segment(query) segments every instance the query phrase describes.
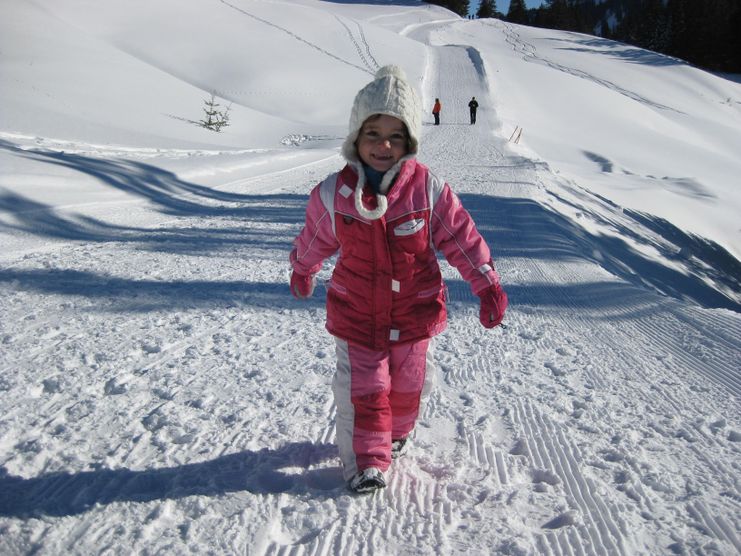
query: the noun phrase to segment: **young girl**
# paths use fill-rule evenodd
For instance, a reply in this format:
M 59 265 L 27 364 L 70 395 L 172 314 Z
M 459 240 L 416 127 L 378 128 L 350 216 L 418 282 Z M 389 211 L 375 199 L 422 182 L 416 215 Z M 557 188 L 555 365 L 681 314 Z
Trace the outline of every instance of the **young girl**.
M 431 338 L 446 328 L 445 288 L 434 250 L 440 250 L 481 299 L 480 322 L 489 329 L 501 323 L 507 303 L 487 245 L 450 187 L 416 159 L 421 131 L 421 103 L 399 67 L 386 66 L 356 96 L 350 117 L 349 132 L 341 150 L 348 163 L 339 173 L 332 174 L 312 190 L 307 208 L 305 225 L 296 239 L 289 259 L 293 268 L 290 287 L 295 298 L 312 296 L 316 275 L 325 259 L 339 252 L 327 294 L 327 330 L 336 337 L 337 368 L 333 384 L 337 412 L 336 435 L 346 481 L 351 490 L 362 493 L 385 487 L 384 474 L 406 443 L 419 413 L 421 396 L 434 372 L 430 350 Z

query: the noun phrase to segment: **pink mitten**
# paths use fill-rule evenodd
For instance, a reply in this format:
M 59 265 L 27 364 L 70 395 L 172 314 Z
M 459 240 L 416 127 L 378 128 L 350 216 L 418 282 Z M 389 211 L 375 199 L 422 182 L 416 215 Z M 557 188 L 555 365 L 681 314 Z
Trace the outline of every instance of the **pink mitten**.
M 305 276 L 293 271 L 291 276 L 290 285 L 290 289 L 293 296 L 298 299 L 304 299 L 310 297 L 313 293 L 315 285 L 315 280 L 313 276 Z
M 483 326 L 487 328 L 492 328 L 498 325 L 502 322 L 508 303 L 508 297 L 499 284 L 494 284 L 488 288 L 477 293 L 481 301 L 479 318 Z

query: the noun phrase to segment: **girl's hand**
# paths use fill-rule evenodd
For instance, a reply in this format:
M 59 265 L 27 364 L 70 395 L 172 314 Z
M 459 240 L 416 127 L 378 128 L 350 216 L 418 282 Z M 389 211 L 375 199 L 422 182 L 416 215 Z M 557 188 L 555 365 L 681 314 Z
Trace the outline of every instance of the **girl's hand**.
M 488 288 L 477 293 L 481 301 L 479 318 L 483 326 L 487 328 L 493 328 L 501 324 L 508 304 L 508 298 L 506 294 L 499 284 L 494 284 Z
M 291 275 L 290 286 L 290 290 L 293 296 L 298 299 L 305 299 L 311 296 L 314 290 L 316 281 L 314 276 L 305 276 L 293 271 Z

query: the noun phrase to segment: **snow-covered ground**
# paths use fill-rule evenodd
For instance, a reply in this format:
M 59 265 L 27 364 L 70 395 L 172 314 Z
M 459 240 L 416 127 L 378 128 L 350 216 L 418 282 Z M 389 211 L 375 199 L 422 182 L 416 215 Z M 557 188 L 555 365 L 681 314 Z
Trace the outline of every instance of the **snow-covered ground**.
M 494 20 L 468 21 L 420 2 L 286 1 L 68 0 L 61 2 L 3 2 L 0 12 L 0 554 L 28 554 L 736 554 L 741 552 L 741 228 L 741 85 L 659 55 L 585 35 L 526 28 Z M 399 63 L 419 88 L 428 108 L 440 96 L 443 125 L 434 128 L 426 115 L 420 158 L 452 183 L 492 247 L 511 302 L 505 329 L 485 330 L 478 324 L 476 300 L 452 269 L 444 267 L 451 296 L 449 329 L 437 341 L 438 381 L 409 453 L 391 467 L 389 488 L 369 497 L 351 496 L 342 484 L 333 437 L 333 341 L 324 330 L 324 287 L 309 302 L 297 302 L 287 292 L 287 257 L 311 187 L 343 163 L 338 154 L 353 96 L 380 64 Z M 193 125 L 211 91 L 231 110 L 231 125 L 218 134 Z M 469 126 L 466 103 L 475 94 L 481 106 L 477 126 Z

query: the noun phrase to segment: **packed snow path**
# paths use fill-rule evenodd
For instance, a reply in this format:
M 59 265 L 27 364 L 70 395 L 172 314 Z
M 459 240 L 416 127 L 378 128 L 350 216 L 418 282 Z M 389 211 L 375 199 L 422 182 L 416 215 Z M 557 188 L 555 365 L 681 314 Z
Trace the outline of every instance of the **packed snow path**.
M 443 99 L 442 126 L 426 121 L 421 157 L 454 186 L 492 247 L 511 302 L 505 329 L 485 330 L 478 324 L 476 299 L 451 268 L 445 269 L 451 297 L 449 330 L 437 341 L 438 381 L 408 454 L 393 465 L 387 490 L 363 498 L 350 495 L 342 484 L 333 439 L 333 342 L 323 329 L 323 288 L 308 302 L 293 301 L 287 290 L 287 252 L 301 225 L 308 189 L 341 164 L 339 158 L 209 189 L 158 172 L 155 165 L 94 159 L 74 154 L 50 156 L 48 161 L 136 192 L 149 202 L 126 210 L 88 207 L 101 218 L 77 218 L 39 206 L 28 207 L 22 228 L 42 241 L 4 261 L 0 276 L 1 392 L 0 552 L 4 554 L 118 553 L 377 554 L 642 554 L 699 552 L 725 554 L 741 551 L 738 431 L 741 318 L 731 311 L 706 309 L 652 292 L 600 267 L 593 240 L 551 207 L 571 202 L 586 214 L 595 207 L 628 226 L 640 226 L 626 215 L 553 175 L 544 164 L 512 154 L 489 104 L 488 81 L 474 51 L 461 45 L 431 48 L 425 97 Z M 482 103 L 476 126 L 469 126 L 466 104 L 474 94 Z

